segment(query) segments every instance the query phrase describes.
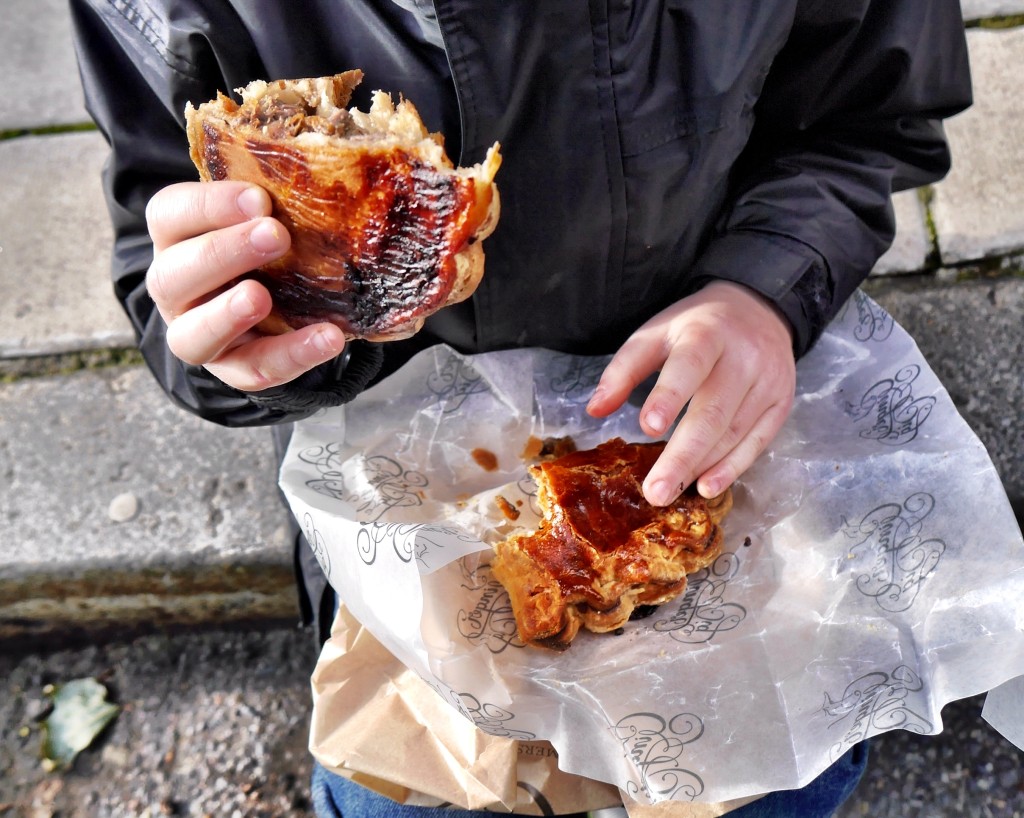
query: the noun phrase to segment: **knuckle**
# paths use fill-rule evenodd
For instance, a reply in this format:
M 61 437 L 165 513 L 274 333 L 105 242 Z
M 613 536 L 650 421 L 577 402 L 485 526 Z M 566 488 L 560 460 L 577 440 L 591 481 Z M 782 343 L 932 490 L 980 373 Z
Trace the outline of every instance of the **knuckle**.
M 749 464 L 738 464 L 731 458 L 727 458 L 715 466 L 716 475 L 723 491 L 737 480 L 740 474 Z
M 154 303 L 160 308 L 170 301 L 169 272 L 164 265 L 160 263 L 160 256 L 150 266 L 146 275 L 146 289 Z
M 191 366 L 204 366 L 207 362 L 201 355 L 190 354 L 186 351 L 181 352 L 175 352 L 175 354 L 182 362 Z M 169 346 L 174 353 L 174 347 Z
M 713 359 L 709 356 L 710 347 L 698 340 L 677 345 L 674 350 L 673 356 L 681 367 L 687 371 L 701 373 L 709 371 L 713 363 Z
M 283 339 L 271 339 L 269 348 L 265 348 L 263 354 L 253 359 L 247 369 L 247 387 L 245 391 L 260 391 L 283 384 L 293 379 L 302 368 L 297 360 L 288 338 Z
M 161 220 L 163 212 L 163 191 L 159 191 L 151 197 L 146 204 L 145 211 L 145 220 L 151 234 L 159 224 Z
M 192 191 L 200 185 L 190 183 L 175 183 L 158 190 L 148 201 L 145 208 L 145 216 L 147 225 L 151 233 L 161 234 L 174 225 L 190 217 L 191 210 L 197 197 Z
M 228 255 L 220 236 L 213 233 L 208 233 L 198 237 L 196 253 L 196 266 L 208 275 L 212 275 L 224 269 L 229 262 Z
M 259 392 L 273 387 L 279 384 L 281 381 L 263 367 L 256 364 L 251 364 L 239 374 L 237 386 L 241 391 L 250 392 Z
M 631 337 L 624 342 L 605 367 L 604 375 L 623 380 L 632 378 L 636 368 L 636 362 L 644 356 L 644 345 L 635 337 Z
M 685 474 L 691 469 L 691 458 L 686 450 L 680 451 L 666 451 L 664 455 L 665 464 L 671 472 L 679 474 Z
M 177 358 L 187 364 L 199 366 L 205 363 L 204 357 L 191 345 L 187 341 L 190 334 L 182 330 L 182 321 L 174 321 L 168 325 L 165 338 L 168 348 Z
M 741 442 L 748 432 L 738 418 L 734 418 L 729 424 L 719 441 L 717 448 L 728 451 L 731 450 Z
M 699 459 L 698 447 L 694 445 L 691 438 L 675 434 L 669 442 L 658 461 L 658 468 L 665 474 L 683 475 L 689 477 Z
M 795 384 L 793 384 L 783 393 L 777 404 L 778 410 L 781 417 L 780 424 L 783 422 L 790 412 L 795 402 Z
M 186 216 L 194 224 L 212 227 L 227 226 L 245 221 L 236 204 L 237 196 L 237 185 L 233 182 L 227 183 L 215 183 L 199 184 L 194 193 L 183 203 L 186 208 Z
M 651 392 L 650 401 L 652 406 L 668 411 L 673 414 L 677 413 L 686 404 L 690 397 L 682 384 L 674 380 L 662 378 Z
M 749 437 L 749 443 L 752 457 L 750 462 L 766 449 L 772 439 L 766 432 L 759 430 L 754 430 Z
M 701 406 L 696 422 L 694 431 L 697 438 L 710 443 L 719 438 L 729 429 L 732 424 L 733 419 L 718 402 L 712 401 Z

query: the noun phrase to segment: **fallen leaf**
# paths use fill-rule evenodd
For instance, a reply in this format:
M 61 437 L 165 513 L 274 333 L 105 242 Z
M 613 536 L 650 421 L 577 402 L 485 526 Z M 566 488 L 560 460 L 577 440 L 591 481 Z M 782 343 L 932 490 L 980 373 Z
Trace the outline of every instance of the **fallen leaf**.
M 44 737 L 42 749 L 43 765 L 49 771 L 64 769 L 70 766 L 81 751 L 85 750 L 103 730 L 119 713 L 120 707 L 106 700 L 107 688 L 92 678 L 82 678 L 59 685 L 50 686 L 45 692 L 52 702 L 53 710 L 43 722 Z

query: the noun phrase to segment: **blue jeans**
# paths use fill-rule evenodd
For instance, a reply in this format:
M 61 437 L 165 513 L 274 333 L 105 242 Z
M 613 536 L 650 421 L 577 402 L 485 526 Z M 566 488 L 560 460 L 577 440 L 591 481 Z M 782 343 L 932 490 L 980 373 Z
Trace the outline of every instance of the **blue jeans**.
M 847 800 L 857 785 L 867 765 L 867 741 L 855 746 L 816 779 L 801 789 L 773 792 L 729 814 L 729 818 L 828 818 Z M 456 809 L 404 806 L 333 773 L 316 764 L 312 778 L 312 798 L 315 814 L 319 818 L 445 818 L 494 818 L 494 813 Z

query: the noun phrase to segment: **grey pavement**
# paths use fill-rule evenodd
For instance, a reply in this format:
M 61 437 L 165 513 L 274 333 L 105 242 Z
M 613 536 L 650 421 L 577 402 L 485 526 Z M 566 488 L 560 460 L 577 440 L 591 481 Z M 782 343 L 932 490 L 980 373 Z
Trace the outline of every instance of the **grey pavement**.
M 988 19 L 1012 17 L 1024 14 L 1024 0 L 962 0 L 961 8 L 964 19 L 969 23 Z
M 303 815 L 308 759 L 302 751 L 312 657 L 309 634 L 285 626 L 297 618 L 289 545 L 274 481 L 274 455 L 267 430 L 223 430 L 173 407 L 130 350 L 132 331 L 108 289 L 110 231 L 98 178 L 106 148 L 98 132 L 62 128 L 87 122 L 77 82 L 65 3 L 10 0 L 0 27 L 0 68 L 8 79 L 0 109 L 0 222 L 0 624 L 0 675 L 9 686 L 0 699 L 0 814 L 31 815 Z M 969 34 L 977 105 L 948 124 L 955 168 L 947 179 L 928 189 L 896 196 L 897 237 L 866 288 L 911 333 L 992 457 L 1019 515 L 1024 507 L 1024 144 L 1024 105 L 1019 68 L 1024 62 L 1024 0 L 963 0 L 968 22 L 998 17 L 1001 28 L 972 25 Z M 979 699 L 950 704 L 941 737 L 917 737 L 898 730 L 876 742 L 876 763 L 844 816 L 1024 815 L 1021 754 L 978 718 Z M 32 758 L 34 733 L 20 738 L 17 729 L 38 710 L 43 682 L 105 672 L 128 708 L 100 745 L 66 776 L 45 776 Z M 207 631 L 212 624 L 236 628 L 228 634 Z
M 953 168 L 948 177 L 935 187 L 931 210 L 943 264 L 950 265 L 1013 253 L 1024 246 L 1024 221 L 1020 208 L 1024 181 L 1024 98 L 1020 91 L 1019 67 L 1024 66 L 1024 26 L 1004 31 L 974 29 L 969 32 L 968 40 L 975 81 L 975 103 L 968 112 L 949 121 L 947 131 L 952 145 L 957 146 Z M 1019 70 L 1007 70 L 1012 65 Z
M 0 141 L 0 279 L 5 296 L 0 303 L 0 358 L 53 354 L 88 349 L 130 346 L 134 340 L 130 325 L 110 291 L 109 262 L 113 232 L 100 187 L 100 174 L 108 149 L 101 135 L 95 131 L 21 137 Z
M 4 552 L 0 567 L 0 639 L 39 638 L 72 630 L 107 628 L 151 621 L 181 623 L 295 618 L 295 588 L 292 576 L 292 550 L 275 484 L 276 463 L 267 429 L 220 429 L 172 406 L 144 368 L 132 366 L 83 370 L 64 375 L 18 379 L 0 389 L 1 452 L 5 490 L 0 498 Z
M 5 0 L 0 28 L 0 75 L 8 79 L 4 93 L 0 98 L 0 130 L 9 130 L 83 123 L 87 118 L 71 41 L 71 24 L 66 2 L 62 0 Z

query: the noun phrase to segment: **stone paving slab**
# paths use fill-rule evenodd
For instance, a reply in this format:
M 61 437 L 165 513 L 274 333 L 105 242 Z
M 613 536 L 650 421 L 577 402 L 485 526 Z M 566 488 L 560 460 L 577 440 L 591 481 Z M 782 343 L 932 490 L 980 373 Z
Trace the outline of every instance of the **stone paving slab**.
M 961 0 L 961 10 L 965 21 L 969 22 L 998 17 L 1009 17 L 1024 14 L 1024 0 Z
M 90 121 L 84 103 L 72 39 L 70 15 L 66 0 L 4 0 L 0 30 L 0 76 L 4 77 L 4 93 L 0 98 L 0 130 L 8 130 L 83 123 Z
M 217 621 L 221 619 L 294 619 L 297 611 L 287 512 L 276 489 L 276 459 L 268 429 L 226 429 L 197 418 L 172 405 L 143 367 L 113 367 L 64 376 L 29 378 L 0 386 L 0 551 L 0 637 L 71 627 L 101 627 L 114 623 Z
M 946 127 L 954 159 L 952 170 L 947 178 L 935 186 L 931 209 L 943 263 L 951 265 L 1024 250 L 1024 97 L 1020 92 L 1020 71 L 1007 68 L 1024 66 L 1024 26 L 1003 31 L 973 29 L 967 33 L 975 88 L 975 105 L 962 114 L 949 120 Z
M 926 211 L 917 191 L 911 190 L 895 194 L 893 201 L 896 220 L 896 236 L 890 248 L 877 262 L 872 272 L 876 275 L 919 271 L 925 267 L 929 255 L 932 251 L 932 242 L 927 228 Z
M 132 346 L 135 340 L 129 324 L 112 294 L 109 271 L 112 231 L 101 188 L 100 173 L 107 151 L 106 143 L 97 131 L 43 136 L 28 136 L 0 141 L 0 292 L 0 358 L 60 353 L 74 350 Z

